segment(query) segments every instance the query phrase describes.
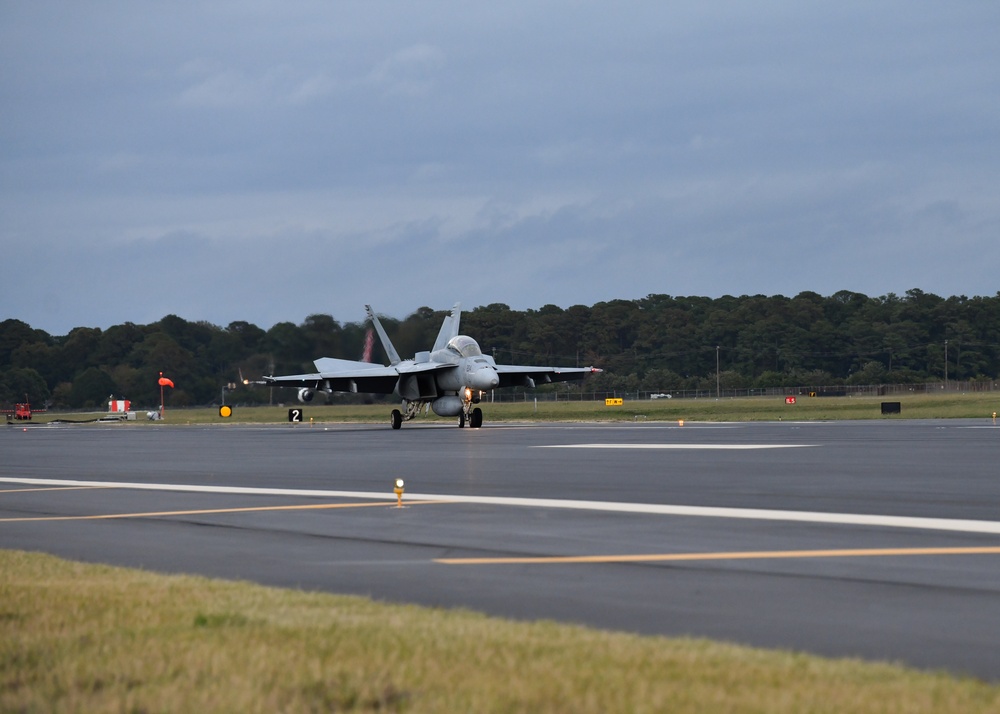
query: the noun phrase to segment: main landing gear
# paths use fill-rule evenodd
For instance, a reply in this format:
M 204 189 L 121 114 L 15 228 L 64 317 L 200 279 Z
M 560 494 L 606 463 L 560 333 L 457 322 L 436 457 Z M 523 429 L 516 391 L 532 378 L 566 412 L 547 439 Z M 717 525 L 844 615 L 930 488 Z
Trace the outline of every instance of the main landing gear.
M 448 399 L 454 400 L 442 406 L 436 401 L 434 405 L 435 411 L 439 416 L 454 416 L 457 411 L 458 419 L 458 425 L 461 429 L 467 425 L 471 428 L 481 428 L 483 423 L 483 415 L 482 408 L 472 406 L 479 401 L 478 396 L 468 389 L 459 407 L 459 399 L 453 396 L 443 398 L 438 402 Z M 393 409 L 390 415 L 390 424 L 393 430 L 400 429 L 404 421 L 410 421 L 418 415 L 420 409 L 426 401 L 404 401 L 403 407 L 405 411 Z
M 409 421 L 416 417 L 420 409 L 425 403 L 421 401 L 412 401 L 404 400 L 403 405 L 406 413 L 404 413 L 397 409 L 392 410 L 390 417 L 390 422 L 392 429 L 397 430 L 401 428 L 403 421 Z

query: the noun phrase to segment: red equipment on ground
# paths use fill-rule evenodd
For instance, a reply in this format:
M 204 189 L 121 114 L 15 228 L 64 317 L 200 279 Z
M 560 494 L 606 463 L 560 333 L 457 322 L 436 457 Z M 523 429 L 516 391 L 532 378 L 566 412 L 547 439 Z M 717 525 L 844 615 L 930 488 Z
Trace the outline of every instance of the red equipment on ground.
M 5 415 L 8 421 L 12 419 L 20 421 L 23 420 L 32 420 L 32 413 L 42 413 L 46 411 L 45 409 L 36 409 L 32 410 L 30 403 L 26 401 L 27 402 L 15 404 L 14 409 L 5 409 Z

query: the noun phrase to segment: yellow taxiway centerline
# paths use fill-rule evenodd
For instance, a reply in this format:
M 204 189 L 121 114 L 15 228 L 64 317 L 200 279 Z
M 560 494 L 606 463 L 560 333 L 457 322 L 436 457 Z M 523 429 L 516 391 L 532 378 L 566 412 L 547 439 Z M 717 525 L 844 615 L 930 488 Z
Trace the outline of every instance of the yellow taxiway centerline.
M 450 558 L 434 559 L 436 563 L 452 565 L 558 564 L 607 564 L 645 562 L 680 562 L 726 560 L 774 559 L 854 557 L 877 557 L 931 555 L 1000 554 L 1000 546 L 976 547 L 897 548 L 820 550 L 694 553 L 613 555 L 581 556 L 467 558 Z
M 48 516 L 34 517 L 0 518 L 0 522 L 22 522 L 100 520 L 157 517 L 256 512 L 275 511 L 312 510 L 376 507 L 386 507 L 397 508 L 396 500 L 381 502 L 291 505 L 285 506 L 269 506 L 171 511 L 89 515 L 83 516 Z M 448 501 L 417 501 L 407 503 L 407 507 L 416 503 L 421 504 L 448 503 Z

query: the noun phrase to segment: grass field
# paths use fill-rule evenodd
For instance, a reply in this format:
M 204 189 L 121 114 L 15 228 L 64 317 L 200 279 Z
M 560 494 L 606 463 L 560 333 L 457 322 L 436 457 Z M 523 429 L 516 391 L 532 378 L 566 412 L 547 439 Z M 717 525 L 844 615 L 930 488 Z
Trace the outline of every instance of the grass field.
M 978 681 L 853 660 L 832 660 L 795 653 L 760 650 L 701 640 L 642 637 L 545 622 L 509 622 L 468 612 L 379 604 L 360 598 L 275 589 L 253 585 L 73 563 L 45 555 L 0 550 L 0 711 L 13 712 L 728 712 L 974 713 L 1000 711 L 1000 687 Z
M 482 403 L 486 423 L 512 421 L 746 421 L 872 419 L 931 419 L 970 418 L 991 420 L 993 412 L 1000 412 L 1000 391 L 989 392 L 900 395 L 889 397 L 798 397 L 795 404 L 786 404 L 783 397 L 748 397 L 721 399 L 670 399 L 627 401 L 621 406 L 605 406 L 603 402 L 587 401 L 557 401 Z M 235 407 L 230 418 L 222 418 L 217 407 L 191 408 L 166 408 L 164 422 L 150 422 L 142 411 L 136 424 L 287 423 L 289 407 L 302 408 L 304 423 L 364 422 L 388 422 L 392 404 L 359 405 L 288 404 L 281 406 Z M 45 412 L 32 420 L 41 423 L 61 419 L 80 420 L 99 416 L 92 414 Z M 901 414 L 882 416 L 881 405 L 883 401 L 900 402 Z M 418 417 L 418 421 L 456 421 L 438 418 L 432 413 Z

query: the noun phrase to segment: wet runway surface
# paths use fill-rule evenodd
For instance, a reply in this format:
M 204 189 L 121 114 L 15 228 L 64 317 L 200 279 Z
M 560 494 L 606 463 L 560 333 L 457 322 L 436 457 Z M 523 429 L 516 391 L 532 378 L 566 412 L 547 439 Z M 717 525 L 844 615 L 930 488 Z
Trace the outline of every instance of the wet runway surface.
M 553 619 L 650 634 L 688 635 L 831 655 L 890 660 L 1000 680 L 1000 430 L 987 421 L 886 421 L 837 423 L 488 425 L 475 431 L 441 424 L 408 424 L 399 432 L 380 425 L 183 426 L 131 424 L 8 427 L 0 431 L 0 547 L 49 552 L 74 559 L 229 578 L 444 607 L 466 607 L 508 617 Z M 394 479 L 405 479 L 404 508 L 395 508 Z

